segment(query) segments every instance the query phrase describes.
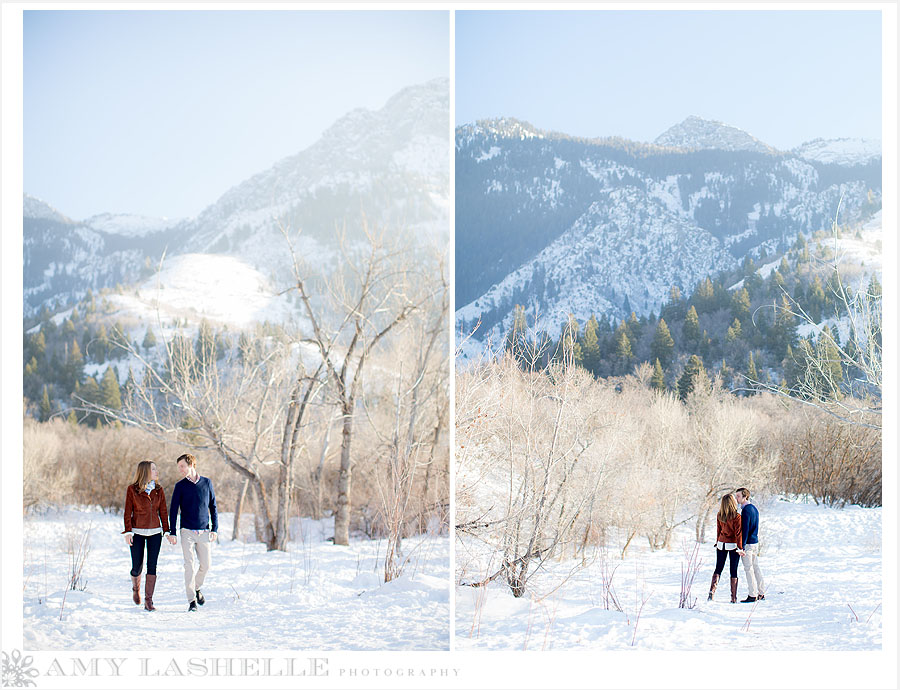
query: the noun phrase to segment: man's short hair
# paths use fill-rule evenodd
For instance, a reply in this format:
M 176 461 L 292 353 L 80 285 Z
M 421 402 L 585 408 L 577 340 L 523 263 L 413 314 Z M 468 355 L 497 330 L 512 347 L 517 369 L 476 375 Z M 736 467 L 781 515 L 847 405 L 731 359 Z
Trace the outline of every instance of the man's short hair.
M 196 457 L 189 453 L 185 453 L 187 454 L 183 454 L 176 459 L 176 464 L 181 461 L 185 461 L 190 467 L 196 467 Z
M 749 489 L 743 487 L 736 490 L 736 493 L 740 493 L 744 498 L 745 499 L 749 499 L 751 494 L 750 493 Z

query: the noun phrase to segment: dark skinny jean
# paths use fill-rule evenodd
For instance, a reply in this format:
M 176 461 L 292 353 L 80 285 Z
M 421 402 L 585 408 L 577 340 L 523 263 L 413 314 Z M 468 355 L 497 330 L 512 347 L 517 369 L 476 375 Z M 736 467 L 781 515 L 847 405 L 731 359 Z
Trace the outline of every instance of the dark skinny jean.
M 716 563 L 715 574 L 719 575 L 723 572 L 726 556 L 727 553 L 729 559 L 730 573 L 731 578 L 738 578 L 738 565 L 740 557 L 736 549 L 730 550 L 720 549 L 716 548 Z
M 162 540 L 162 533 L 154 535 L 146 536 L 137 534 L 133 534 L 133 540 L 130 548 L 131 552 L 132 564 L 131 575 L 135 577 L 141 575 L 145 544 L 147 553 L 147 575 L 156 575 L 157 562 Z

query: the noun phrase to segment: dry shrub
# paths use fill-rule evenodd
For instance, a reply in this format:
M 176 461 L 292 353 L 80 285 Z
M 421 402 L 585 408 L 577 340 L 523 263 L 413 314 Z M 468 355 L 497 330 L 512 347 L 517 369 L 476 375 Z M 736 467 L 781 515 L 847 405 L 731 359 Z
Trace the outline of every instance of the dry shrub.
M 778 481 L 782 491 L 789 493 L 808 494 L 818 503 L 836 507 L 852 504 L 868 507 L 882 506 L 882 446 L 880 430 L 846 423 L 818 411 L 805 409 L 795 412 L 791 424 L 786 425 L 781 434 L 782 460 L 778 469 Z

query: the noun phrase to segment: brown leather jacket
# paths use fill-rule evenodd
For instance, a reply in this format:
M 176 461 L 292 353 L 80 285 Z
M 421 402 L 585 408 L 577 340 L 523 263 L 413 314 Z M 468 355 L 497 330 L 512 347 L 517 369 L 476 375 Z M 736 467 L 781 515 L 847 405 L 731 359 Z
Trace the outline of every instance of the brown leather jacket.
M 158 486 L 151 490 L 149 495 L 144 491 L 139 491 L 135 485 L 131 484 L 127 487 L 124 516 L 124 533 L 132 532 L 133 528 L 146 529 L 152 529 L 161 526 L 165 533 L 169 532 L 168 514 L 164 490 Z
M 725 523 L 720 522 L 717 518 L 717 534 L 716 538 L 717 542 L 730 543 L 736 543 L 738 549 L 742 549 L 742 527 L 740 513 Z

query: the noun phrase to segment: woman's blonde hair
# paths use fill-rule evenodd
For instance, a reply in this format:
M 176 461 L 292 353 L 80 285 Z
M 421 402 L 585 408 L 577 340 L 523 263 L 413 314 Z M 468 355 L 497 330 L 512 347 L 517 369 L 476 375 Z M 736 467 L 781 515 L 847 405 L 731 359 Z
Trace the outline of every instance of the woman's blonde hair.
M 151 480 L 151 471 L 152 461 L 140 461 L 137 466 L 135 477 L 133 484 L 137 489 L 139 491 L 145 491 L 147 486 Z
M 720 502 L 720 508 L 717 514 L 717 518 L 718 522 L 725 523 L 732 519 L 739 514 L 736 501 L 732 493 L 728 493 L 723 496 Z

